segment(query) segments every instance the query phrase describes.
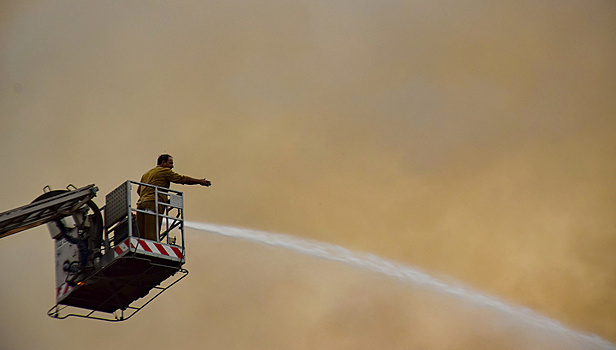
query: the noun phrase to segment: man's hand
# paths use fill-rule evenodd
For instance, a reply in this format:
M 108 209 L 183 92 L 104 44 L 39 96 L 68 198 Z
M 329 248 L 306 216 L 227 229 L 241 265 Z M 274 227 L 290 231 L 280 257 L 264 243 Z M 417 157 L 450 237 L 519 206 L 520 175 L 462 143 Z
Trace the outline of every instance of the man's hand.
M 200 179 L 200 182 L 199 182 L 202 186 L 206 186 L 207 187 L 211 186 L 211 181 L 208 180 L 204 178 L 205 179 Z

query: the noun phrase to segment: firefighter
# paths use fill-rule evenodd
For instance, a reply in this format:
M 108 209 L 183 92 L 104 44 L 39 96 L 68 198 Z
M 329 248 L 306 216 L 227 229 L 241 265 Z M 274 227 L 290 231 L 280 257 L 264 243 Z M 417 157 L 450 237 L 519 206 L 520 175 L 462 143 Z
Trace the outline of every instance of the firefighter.
M 171 182 L 186 185 L 200 185 L 208 187 L 211 185 L 211 181 L 205 178 L 199 179 L 184 175 L 180 175 L 172 170 L 174 166 L 173 157 L 168 154 L 162 154 L 158 158 L 156 167 L 149 170 L 142 176 L 140 182 L 165 188 L 169 188 Z M 165 214 L 165 206 L 160 204 L 156 209 L 155 194 L 155 189 L 152 187 L 140 185 L 137 191 L 139 198 L 136 209 L 153 212 L 153 214 L 149 214 L 141 212 L 137 212 L 137 224 L 140 237 L 152 240 L 158 240 L 158 233 L 156 227 L 156 214 Z M 159 193 L 158 198 L 158 203 L 169 203 L 168 196 L 163 194 Z M 158 228 L 160 228 L 162 221 L 162 217 L 158 216 Z

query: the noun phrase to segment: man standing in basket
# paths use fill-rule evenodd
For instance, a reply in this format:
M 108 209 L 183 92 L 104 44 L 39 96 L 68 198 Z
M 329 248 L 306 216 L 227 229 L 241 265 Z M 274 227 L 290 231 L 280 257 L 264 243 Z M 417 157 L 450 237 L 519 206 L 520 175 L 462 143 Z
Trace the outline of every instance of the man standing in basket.
M 141 178 L 140 182 L 165 188 L 169 188 L 171 182 L 180 184 L 210 186 L 211 182 L 205 178 L 198 179 L 176 173 L 172 170 L 174 166 L 172 155 L 164 154 L 158 157 L 157 163 L 156 167 L 146 172 Z M 160 204 L 156 209 L 155 198 L 155 191 L 153 187 L 145 186 L 140 185 L 137 191 L 139 198 L 136 209 L 154 212 L 151 214 L 137 212 L 137 224 L 140 237 L 151 240 L 157 240 L 158 232 L 156 230 L 156 217 L 155 213 L 161 214 L 165 214 L 165 206 Z M 159 203 L 168 203 L 168 196 L 159 193 L 158 200 Z M 162 217 L 159 217 L 158 224 L 159 230 L 162 222 Z

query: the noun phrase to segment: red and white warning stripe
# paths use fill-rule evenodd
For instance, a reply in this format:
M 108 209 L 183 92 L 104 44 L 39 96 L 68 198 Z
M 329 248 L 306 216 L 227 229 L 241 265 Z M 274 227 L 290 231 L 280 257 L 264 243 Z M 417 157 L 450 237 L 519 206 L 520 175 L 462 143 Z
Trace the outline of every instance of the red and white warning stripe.
M 74 287 L 72 287 L 69 285 L 70 284 L 66 282 L 64 283 L 58 287 L 57 286 L 56 300 L 59 301 L 62 299 L 72 291 Z
M 135 252 L 142 253 L 149 255 L 159 256 L 165 258 L 170 258 L 184 261 L 184 256 L 180 247 L 174 245 L 170 245 L 149 240 L 131 237 L 114 247 L 115 258 L 130 250 Z

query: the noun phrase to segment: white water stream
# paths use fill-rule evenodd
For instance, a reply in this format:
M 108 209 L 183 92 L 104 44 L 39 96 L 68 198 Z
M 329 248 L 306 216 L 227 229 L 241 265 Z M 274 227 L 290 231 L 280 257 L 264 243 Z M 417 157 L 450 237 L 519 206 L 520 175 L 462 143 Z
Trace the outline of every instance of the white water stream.
M 495 297 L 471 290 L 459 284 L 446 283 L 414 267 L 381 258 L 372 254 L 355 252 L 340 246 L 327 243 L 298 238 L 287 235 L 236 227 L 186 221 L 185 227 L 234 238 L 242 239 L 282 248 L 318 258 L 340 262 L 358 268 L 381 274 L 415 286 L 450 295 L 463 301 L 484 307 L 489 307 L 535 328 L 543 329 L 557 336 L 564 336 L 581 343 L 601 349 L 616 349 L 615 345 L 597 336 L 582 333 L 568 328 L 557 321 L 544 316 L 524 307 L 511 305 Z

